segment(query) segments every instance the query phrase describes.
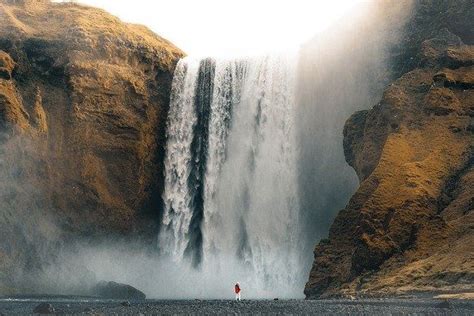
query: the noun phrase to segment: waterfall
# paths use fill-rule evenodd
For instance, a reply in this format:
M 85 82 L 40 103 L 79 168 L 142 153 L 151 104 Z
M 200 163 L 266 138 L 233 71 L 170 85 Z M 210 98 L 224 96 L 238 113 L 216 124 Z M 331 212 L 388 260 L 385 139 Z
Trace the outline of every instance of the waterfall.
M 165 188 L 164 201 L 166 210 L 163 217 L 163 230 L 160 235 L 159 245 L 163 245 L 163 249 L 177 261 L 181 260 L 187 245 L 190 225 L 193 214 L 191 203 L 191 190 L 188 185 L 188 181 L 191 172 L 192 156 L 191 146 L 193 138 L 193 128 L 196 124 L 197 118 L 194 107 L 194 100 L 199 63 L 180 60 L 176 68 L 172 85 L 170 108 L 168 116 L 167 137 L 167 154 L 165 158 Z
M 212 267 L 214 273 L 230 280 L 239 280 L 260 296 L 277 287 L 300 291 L 306 275 L 301 271 L 299 237 L 300 216 L 297 190 L 295 134 L 294 126 L 296 67 L 296 58 L 292 56 L 266 56 L 256 58 L 238 59 L 201 59 L 185 58 L 178 63 L 174 76 L 167 129 L 167 152 L 165 160 L 165 188 L 163 197 L 165 206 L 159 240 L 160 250 L 176 264 L 190 264 L 196 269 L 204 270 Z

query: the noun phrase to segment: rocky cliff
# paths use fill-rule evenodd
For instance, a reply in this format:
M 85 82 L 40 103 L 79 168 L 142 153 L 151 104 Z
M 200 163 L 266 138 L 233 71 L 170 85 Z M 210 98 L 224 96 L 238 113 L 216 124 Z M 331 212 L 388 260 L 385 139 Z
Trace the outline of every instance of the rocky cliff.
M 474 158 L 473 154 L 474 136 L 474 42 L 472 31 L 474 27 L 474 8 L 471 1 L 416 1 L 415 13 L 407 24 L 401 44 L 392 50 L 392 74 L 396 79 L 386 88 L 381 101 L 370 110 L 357 112 L 349 118 L 344 127 L 344 149 L 347 161 L 355 170 L 360 180 L 360 186 L 344 210 L 340 212 L 331 227 L 328 238 L 320 241 L 314 251 L 315 259 L 305 291 L 307 298 L 349 295 L 395 295 L 414 292 L 474 291 L 474 259 L 472 246 L 474 242 Z
M 161 203 L 165 125 L 172 75 L 176 62 L 184 54 L 170 43 L 142 26 L 127 24 L 101 10 L 70 3 L 51 3 L 45 0 L 0 0 L 0 195 L 0 284 L 13 286 L 16 269 L 36 267 L 50 241 L 79 237 L 124 236 L 155 236 Z

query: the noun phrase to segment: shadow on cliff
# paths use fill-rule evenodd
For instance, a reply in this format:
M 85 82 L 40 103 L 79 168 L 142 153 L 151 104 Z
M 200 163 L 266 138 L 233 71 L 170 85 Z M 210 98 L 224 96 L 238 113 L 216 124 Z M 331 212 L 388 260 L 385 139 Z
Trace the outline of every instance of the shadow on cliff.
M 316 242 L 327 235 L 331 224 L 339 211 L 344 208 L 359 184 L 356 174 L 346 161 L 343 148 L 343 127 L 345 122 L 355 111 L 367 108 L 381 97 L 384 88 L 392 78 L 394 73 L 391 61 L 401 37 L 403 27 L 412 13 L 412 0 L 363 3 L 353 12 L 327 31 L 316 36 L 302 47 L 300 55 L 298 85 L 297 115 L 296 120 L 297 144 L 299 148 L 298 173 L 299 196 L 303 217 L 302 229 L 306 237 L 306 254 L 311 258 L 312 250 Z M 312 260 L 308 259 L 308 269 Z

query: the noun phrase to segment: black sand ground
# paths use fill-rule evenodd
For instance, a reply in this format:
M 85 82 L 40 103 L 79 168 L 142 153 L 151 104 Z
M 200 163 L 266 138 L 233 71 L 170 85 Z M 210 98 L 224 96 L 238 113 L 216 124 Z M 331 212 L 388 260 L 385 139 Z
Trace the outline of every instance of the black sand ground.
M 246 300 L 239 302 L 228 300 L 150 300 L 138 302 L 130 302 L 130 306 L 122 306 L 121 301 L 111 301 L 83 299 L 36 299 L 0 299 L 0 315 L 32 315 L 35 307 L 42 302 L 47 302 L 52 304 L 58 315 L 149 315 L 204 314 L 217 314 L 221 315 L 238 314 L 296 314 L 313 315 L 317 314 L 328 315 L 340 314 L 353 315 L 474 315 L 474 301 L 443 301 L 427 299 L 377 299 L 355 300 L 320 300 L 316 301 L 294 300 Z

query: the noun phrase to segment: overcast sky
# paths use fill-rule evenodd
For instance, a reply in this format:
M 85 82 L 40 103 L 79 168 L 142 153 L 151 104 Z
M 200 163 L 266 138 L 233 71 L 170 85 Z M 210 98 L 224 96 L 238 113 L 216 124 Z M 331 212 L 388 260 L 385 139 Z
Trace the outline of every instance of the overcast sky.
M 362 0 L 208 0 L 77 0 L 77 2 L 103 8 L 127 22 L 139 23 L 147 26 L 156 33 L 170 40 L 190 55 L 243 55 L 256 54 L 272 51 L 280 51 L 296 49 L 301 44 L 339 19 L 349 10 Z

